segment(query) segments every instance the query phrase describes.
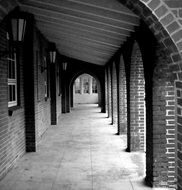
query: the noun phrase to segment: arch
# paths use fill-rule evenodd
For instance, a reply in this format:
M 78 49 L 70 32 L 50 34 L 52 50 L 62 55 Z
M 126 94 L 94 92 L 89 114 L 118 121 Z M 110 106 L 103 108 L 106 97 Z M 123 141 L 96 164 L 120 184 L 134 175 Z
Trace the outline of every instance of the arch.
M 131 10 L 143 20 L 150 29 L 160 44 L 162 48 L 166 51 L 170 60 L 170 64 L 169 65 L 171 72 L 171 76 L 170 76 L 172 81 L 176 80 L 180 78 L 180 64 L 182 60 L 182 48 L 179 43 L 180 43 L 181 39 L 179 36 L 177 39 L 177 34 L 178 30 L 172 31 L 169 29 L 168 25 L 174 22 L 176 22 L 179 26 L 181 25 L 170 9 L 163 0 L 160 0 L 155 3 L 155 0 L 150 1 L 148 0 L 140 1 L 142 0 L 123 0 L 125 1 L 120 2 Z M 169 14 L 171 17 L 171 19 L 168 19 Z
M 69 85 L 70 92 L 74 91 L 73 90 L 73 86 L 76 79 L 80 76 L 84 74 L 87 74 L 91 76 L 96 79 L 98 86 L 98 104 L 101 108 L 102 107 L 102 103 L 103 99 L 102 101 L 101 88 L 101 81 L 99 77 L 97 77 L 97 75 L 90 71 L 82 70 L 83 71 L 79 71 L 75 74 L 74 75 L 70 80 Z
M 73 87 L 73 104 L 99 104 L 98 94 L 100 93 L 97 87 L 99 86 L 98 83 L 98 82 L 95 78 L 88 74 L 85 74 L 85 73 L 81 75 L 75 80 Z
M 162 69 L 164 73 L 168 76 L 164 89 L 161 84 L 160 90 L 156 83 L 149 82 L 145 85 L 156 85 L 153 89 L 148 89 L 146 94 L 153 94 L 153 100 L 147 95 L 146 101 L 147 105 L 147 109 L 148 127 L 150 127 L 153 122 L 156 124 L 151 118 L 153 114 L 157 117 L 154 112 L 154 109 L 158 109 L 156 104 L 153 108 L 152 106 L 152 102 L 156 103 L 156 91 L 160 91 L 160 93 L 163 88 L 163 95 L 165 94 L 166 98 L 162 98 L 163 103 L 165 106 L 161 109 L 165 110 L 166 114 L 162 116 L 166 119 L 160 122 L 165 123 L 165 131 L 163 131 L 163 135 L 166 136 L 165 143 L 162 143 L 165 148 L 160 150 L 166 153 L 162 160 L 164 161 L 163 165 L 166 170 L 165 172 L 161 173 L 160 172 L 156 172 L 158 176 L 161 176 L 161 179 L 153 178 L 148 176 L 153 176 L 152 172 L 161 164 L 161 160 L 158 158 L 158 164 L 155 164 L 150 158 L 154 156 L 153 154 L 157 154 L 157 152 L 150 153 L 154 147 L 150 147 L 151 142 L 149 141 L 147 146 L 149 146 L 147 152 L 149 153 L 147 157 L 147 180 L 151 182 L 153 186 L 159 186 L 176 188 L 175 162 L 178 159 L 180 163 L 182 160 L 179 156 L 182 152 L 179 148 L 179 146 L 177 147 L 176 160 L 175 157 L 175 142 L 178 141 L 178 145 L 182 146 L 182 142 L 180 138 L 181 133 L 179 131 L 182 125 L 181 115 L 182 109 L 179 102 L 181 101 L 181 91 L 182 87 L 180 66 L 182 62 L 182 50 L 180 33 L 179 28 L 181 28 L 181 25 L 178 20 L 173 14 L 169 7 L 166 5 L 165 1 L 145 0 L 142 1 L 138 0 L 133 1 L 131 0 L 126 0 L 121 2 L 141 18 L 147 25 L 150 29 L 160 45 L 159 49 L 163 49 L 164 56 L 164 60 L 168 60 L 166 69 Z M 178 184 L 178 189 L 182 189 L 182 187 L 180 184 L 181 178 L 179 174 L 177 174 L 179 179 Z M 147 133 L 147 139 L 156 138 L 151 136 L 151 132 Z M 178 26 L 177 28 L 171 27 L 174 23 Z M 177 166 L 178 168 L 177 172 L 181 172 L 180 166 Z M 175 125 L 178 125 L 178 132 L 175 128 Z M 175 133 L 179 133 L 176 135 L 178 139 L 175 139 Z M 157 64 L 163 60 L 158 60 L 156 63 Z M 156 135 L 155 126 L 155 124 L 153 129 Z M 175 112 L 175 101 L 177 107 Z M 175 113 L 177 113 L 176 119 L 175 117 Z M 151 106 L 148 103 L 150 100 Z M 149 111 L 153 109 L 153 112 Z M 167 174 L 163 174 L 167 172 Z

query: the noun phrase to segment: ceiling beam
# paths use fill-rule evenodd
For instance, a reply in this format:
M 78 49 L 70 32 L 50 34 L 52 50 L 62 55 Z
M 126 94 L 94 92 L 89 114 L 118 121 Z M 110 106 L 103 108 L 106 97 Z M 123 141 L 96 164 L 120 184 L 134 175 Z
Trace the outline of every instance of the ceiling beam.
M 81 34 L 88 35 L 101 37 L 108 38 L 115 40 L 125 40 L 127 36 L 128 38 L 130 35 L 130 33 L 128 33 L 121 35 L 111 34 L 110 32 L 110 35 L 106 34 L 105 33 L 100 31 L 101 32 L 96 32 L 93 30 L 88 30 L 90 29 L 84 30 L 80 27 L 79 29 L 79 27 L 75 28 L 74 27 L 69 25 L 68 26 L 62 25 L 64 24 L 60 25 L 55 23 L 50 23 L 50 22 L 46 20 L 42 21 L 44 20 L 37 20 L 37 26 L 39 26 L 53 29 L 57 31 L 63 31 L 69 33 Z
M 68 0 L 66 1 L 78 3 L 80 5 L 85 5 L 90 6 L 94 8 L 99 8 L 105 11 L 108 10 L 106 11 L 111 11 L 116 13 L 120 13 L 122 12 L 128 15 L 129 15 L 137 17 L 139 17 L 133 13 L 133 12 L 123 5 L 122 4 L 119 0 L 116 0 L 111 2 L 111 0 L 103 0 L 97 1 L 99 0 L 95 0 L 89 1 L 91 0 Z
M 57 26 L 62 27 L 74 28 L 86 31 L 92 31 L 97 33 L 101 33 L 107 35 L 122 37 L 123 36 L 128 36 L 131 35 L 127 32 L 129 31 L 113 30 L 108 30 L 101 28 L 93 26 L 89 26 L 88 24 L 84 24 L 71 21 L 66 20 L 64 19 L 54 18 L 50 16 L 49 17 L 44 15 L 39 13 L 35 14 L 36 18 L 37 21 L 47 23 L 53 24 Z
M 71 54 L 68 52 L 62 52 L 61 54 L 67 57 L 68 57 L 82 61 L 98 65 L 103 65 L 104 66 L 105 65 L 107 60 L 103 59 L 94 58 L 87 55 L 81 56 L 77 54 Z
M 77 1 L 61 0 L 43 0 L 45 1 L 39 0 L 30 0 L 28 1 L 24 1 L 23 4 L 25 4 L 29 6 L 34 6 L 45 9 L 60 12 L 78 17 L 83 17 L 89 19 L 96 20 L 100 18 L 102 20 L 101 22 L 107 21 L 106 22 L 106 23 L 110 21 L 114 22 L 130 24 L 131 25 L 138 25 L 139 17 L 134 14 L 125 7 L 122 6 L 122 10 L 121 8 L 119 13 L 112 10 L 105 9 L 105 5 L 101 6 L 94 6 L 92 3 L 86 4 L 82 2 Z M 119 2 L 118 5 L 122 5 Z
M 92 35 L 88 33 L 81 33 L 74 31 L 67 31 L 63 29 L 57 30 L 55 30 L 54 26 L 53 28 L 45 26 L 39 25 L 38 24 L 38 28 L 42 31 L 46 31 L 49 32 L 53 35 L 57 35 L 67 38 L 75 38 L 88 40 L 97 41 L 101 43 L 110 44 L 116 44 L 116 45 L 120 44 L 124 41 L 126 41 L 126 37 L 124 38 L 118 39 L 120 40 L 116 39 L 108 38 L 107 36 L 107 38 L 100 35 Z
M 74 41 L 70 41 L 69 39 L 61 38 L 49 35 L 46 36 L 54 42 L 58 44 L 59 44 L 59 40 L 60 41 L 62 45 L 72 45 L 79 46 L 79 45 L 84 47 L 87 48 L 87 47 L 90 48 L 99 49 L 97 50 L 106 51 L 108 53 L 112 53 L 117 51 L 118 49 L 119 48 L 115 48 L 108 46 L 100 44 L 97 44 L 93 42 L 87 42 L 75 39 Z
M 83 17 L 77 17 L 70 14 L 65 14 L 61 12 L 49 10 L 48 9 L 46 10 L 42 8 L 35 7 L 33 6 L 23 5 L 23 8 L 29 12 L 30 12 L 36 15 L 38 14 L 39 15 L 40 13 L 48 17 L 50 17 L 55 18 L 59 20 L 62 19 L 74 22 L 77 22 L 86 25 L 93 26 L 99 28 L 101 28 L 107 30 L 113 30 L 120 31 L 120 33 L 125 33 L 125 31 L 132 32 L 130 31 L 134 32 L 134 28 L 132 26 L 131 29 L 122 28 L 118 26 L 114 25 L 107 24 L 102 22 L 98 22 L 93 20 L 87 19 Z
M 109 53 L 103 52 L 96 50 L 93 48 L 87 48 L 79 46 L 64 45 L 60 44 L 58 47 L 63 50 L 63 49 L 66 50 L 71 51 L 69 52 L 76 51 L 74 52 L 79 52 L 79 54 L 85 54 L 85 53 L 95 57 L 102 57 L 100 58 L 106 57 L 110 57 L 115 53 Z
M 73 42 L 76 40 L 86 41 L 85 42 L 85 43 L 90 42 L 92 42 L 96 44 L 101 44 L 106 46 L 110 46 L 116 48 L 120 48 L 120 47 L 123 42 L 121 40 L 120 42 L 116 41 L 115 43 L 105 40 L 105 41 L 96 40 L 93 38 L 94 39 L 82 37 L 74 35 L 70 35 L 70 34 L 65 35 L 61 33 L 49 30 L 45 30 L 45 31 L 42 30 L 43 33 L 47 36 L 49 36 L 49 38 L 54 37 L 58 37 L 56 38 L 60 39 L 60 43 L 61 43 L 61 39 L 68 39 Z
M 71 47 L 69 48 L 73 47 L 78 48 L 80 46 L 85 49 L 87 49 L 99 52 L 102 54 L 102 53 L 105 54 L 114 54 L 117 50 L 118 49 L 112 50 L 111 50 L 104 48 L 106 49 L 102 48 L 102 49 L 98 46 L 91 46 L 87 44 L 82 44 L 73 42 L 69 42 L 68 44 L 67 40 L 65 43 L 65 41 L 61 41 L 60 46 L 65 47 L 63 46 L 67 47 Z

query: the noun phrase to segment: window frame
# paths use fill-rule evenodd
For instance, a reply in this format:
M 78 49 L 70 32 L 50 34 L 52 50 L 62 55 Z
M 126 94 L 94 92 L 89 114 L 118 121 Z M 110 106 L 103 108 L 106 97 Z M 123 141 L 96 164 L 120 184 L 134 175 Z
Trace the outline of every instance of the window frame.
M 8 108 L 15 107 L 13 106 L 18 106 L 18 87 L 17 70 L 17 54 L 15 50 L 15 48 L 13 48 L 13 47 L 10 43 L 9 41 L 8 47 L 10 52 L 7 57 L 8 65 L 8 74 L 7 78 L 8 92 Z M 14 86 L 14 93 L 12 89 L 11 96 L 13 96 L 13 100 L 11 101 L 10 101 L 10 86 Z M 10 63 L 11 65 L 11 72 L 14 72 L 12 73 L 11 73 L 14 78 L 9 78 L 11 77 L 10 75 Z M 13 67 L 12 63 L 13 65 L 14 63 L 14 70 L 12 69 Z
M 93 94 L 97 94 L 98 93 L 98 89 L 97 82 L 95 78 L 92 78 L 92 92 Z
M 75 94 L 80 94 L 81 92 L 81 82 L 80 78 L 77 78 L 75 81 Z

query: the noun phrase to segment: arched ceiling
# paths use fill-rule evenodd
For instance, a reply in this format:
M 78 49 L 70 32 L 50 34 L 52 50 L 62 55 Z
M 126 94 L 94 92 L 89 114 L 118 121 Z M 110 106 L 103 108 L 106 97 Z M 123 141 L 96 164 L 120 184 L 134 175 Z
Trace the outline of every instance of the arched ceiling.
M 34 14 L 37 26 L 42 33 L 46 36 L 49 41 L 55 42 L 58 50 L 62 55 L 98 65 L 105 65 L 123 44 L 139 24 L 139 17 L 137 16 L 125 7 L 117 0 L 20 0 L 20 5 L 23 10 Z

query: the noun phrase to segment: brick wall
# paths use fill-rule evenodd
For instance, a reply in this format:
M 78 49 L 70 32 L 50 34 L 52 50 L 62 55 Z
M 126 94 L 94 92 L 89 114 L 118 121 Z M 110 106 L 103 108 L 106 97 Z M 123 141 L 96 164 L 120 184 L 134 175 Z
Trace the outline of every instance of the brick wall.
M 50 78 L 50 74 L 49 59 L 47 50 L 48 46 L 48 42 L 43 36 L 36 28 L 34 31 L 34 72 L 35 80 L 34 84 L 35 94 L 34 93 L 35 99 L 35 114 L 36 120 L 35 118 L 36 134 L 37 142 L 39 142 L 41 138 L 41 137 L 51 124 L 51 112 L 50 107 L 51 109 L 50 100 L 50 81 L 49 83 Z M 47 97 L 45 97 L 45 79 L 47 76 Z M 49 69 L 44 69 L 46 67 Z
M 130 149 L 131 151 L 136 150 L 144 150 L 144 146 L 145 142 L 144 143 L 145 137 L 145 125 L 146 127 L 145 120 L 145 100 L 144 102 L 145 94 L 145 86 L 143 64 L 142 56 L 138 45 L 135 43 L 133 47 L 133 50 L 131 60 L 130 82 L 130 138 L 129 140 L 131 141 L 130 145 Z
M 8 63 L 5 57 L 1 58 L 0 59 L 0 89 L 1 87 L 0 94 L 0 167 L 0 178 L 2 178 L 14 164 L 25 152 L 25 130 L 24 125 L 25 127 L 24 110 L 24 93 L 23 89 L 24 85 L 23 78 L 24 78 L 23 71 L 23 61 L 21 58 L 22 49 L 18 49 L 20 50 L 19 55 L 20 58 L 18 62 L 18 71 L 19 75 L 18 79 L 19 99 L 19 103 L 17 107 L 12 110 L 12 109 L 8 111 L 8 92 L 7 79 Z M 0 23 L 1 27 L 0 28 L 0 50 L 3 51 L 7 49 L 6 31 L 5 30 L 6 22 L 4 19 L 4 21 Z M 8 114 L 11 113 L 10 115 Z
M 119 61 L 118 68 L 118 134 L 125 134 L 127 131 L 127 102 L 126 97 L 127 99 L 126 88 L 126 75 L 124 62 L 123 57 L 121 54 Z

